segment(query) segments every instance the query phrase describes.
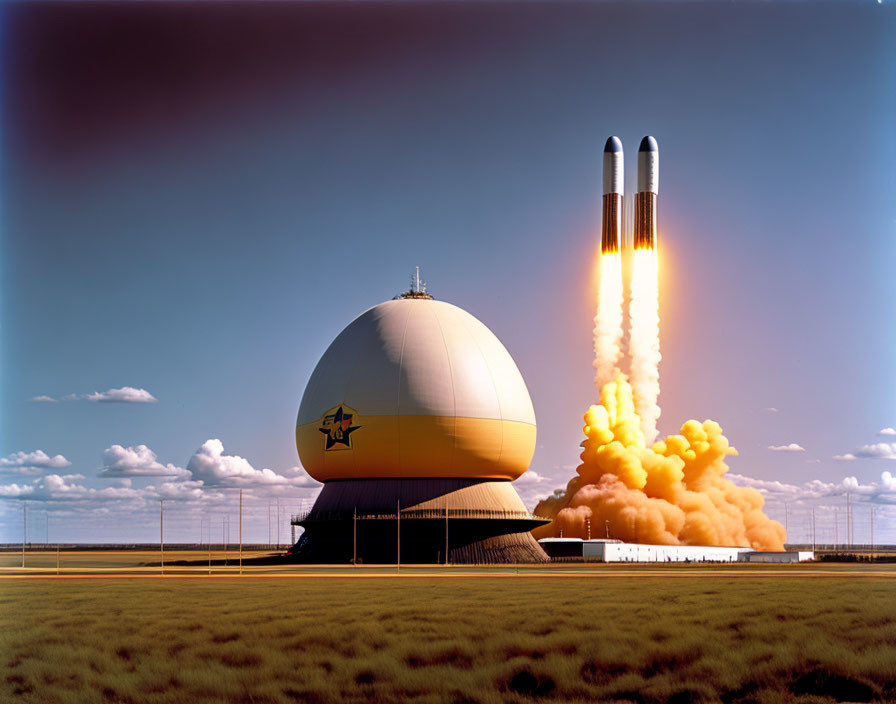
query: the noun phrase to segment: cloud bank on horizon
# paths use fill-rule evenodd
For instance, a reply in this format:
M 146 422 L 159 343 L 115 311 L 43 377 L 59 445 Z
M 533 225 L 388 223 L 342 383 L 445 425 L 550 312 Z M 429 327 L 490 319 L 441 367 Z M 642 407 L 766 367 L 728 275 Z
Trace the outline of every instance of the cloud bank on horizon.
M 236 491 L 242 489 L 246 500 L 254 503 L 255 523 L 263 522 L 265 507 L 278 497 L 288 499 L 292 510 L 312 501 L 321 485 L 298 466 L 275 471 L 268 468 L 257 468 L 246 458 L 226 452 L 221 439 L 211 438 L 200 444 L 184 467 L 161 462 L 155 452 L 143 444 L 132 446 L 112 445 L 102 452 L 102 464 L 94 476 L 108 481 L 112 485 L 99 488 L 88 486 L 88 476 L 81 472 L 63 473 L 57 471 L 73 464 L 61 454 L 52 455 L 42 450 L 16 452 L 0 459 L 0 507 L 5 502 L 8 512 L 23 502 L 43 507 L 47 511 L 71 514 L 75 522 L 96 523 L 99 517 L 113 525 L 125 516 L 136 528 L 157 525 L 159 501 L 177 502 L 182 526 L 197 521 L 209 531 L 210 516 L 234 511 Z M 883 471 L 879 481 L 862 482 L 856 476 L 847 476 L 838 482 L 810 481 L 800 484 L 763 480 L 733 472 L 726 475 L 737 485 L 758 490 L 768 501 L 799 506 L 835 504 L 850 494 L 853 500 L 877 507 L 878 514 L 883 507 L 896 507 L 896 478 L 892 471 Z M 551 495 L 556 479 L 530 468 L 515 484 L 524 500 L 530 506 Z M 879 516 L 879 530 L 882 537 L 888 529 L 886 514 Z M 18 479 L 11 476 L 3 483 L 2 475 L 27 475 Z M 263 539 L 265 534 L 256 527 L 256 539 Z M 6 530 L 21 523 L 10 521 Z M 166 527 L 170 520 L 166 509 Z
M 855 476 L 846 476 L 838 483 L 813 480 L 800 484 L 792 484 L 775 481 L 760 480 L 739 474 L 729 473 L 728 477 L 739 485 L 757 489 L 769 498 L 776 500 L 797 502 L 844 496 L 848 493 L 853 496 L 862 497 L 873 503 L 896 505 L 896 478 L 891 471 L 882 471 L 880 482 L 861 483 Z
M 115 444 L 103 451 L 103 466 L 96 476 L 106 479 L 118 479 L 118 485 L 101 489 L 88 487 L 83 482 L 87 477 L 81 473 L 44 475 L 29 481 L 0 484 L 0 498 L 48 502 L 92 502 L 94 506 L 111 501 L 147 502 L 169 500 L 220 501 L 224 495 L 222 490 L 237 488 L 249 490 L 293 488 L 313 489 L 321 486 L 300 467 L 291 467 L 279 473 L 267 468 L 257 469 L 244 457 L 224 454 L 224 444 L 218 439 L 209 439 L 200 446 L 184 468 L 159 462 L 156 453 L 144 444 L 130 447 Z M 51 457 L 41 449 L 29 453 L 17 452 L 0 460 L 0 474 L 20 470 L 34 471 L 67 467 L 72 464 L 61 455 Z M 160 478 L 164 481 L 137 488 L 133 486 L 133 479 Z

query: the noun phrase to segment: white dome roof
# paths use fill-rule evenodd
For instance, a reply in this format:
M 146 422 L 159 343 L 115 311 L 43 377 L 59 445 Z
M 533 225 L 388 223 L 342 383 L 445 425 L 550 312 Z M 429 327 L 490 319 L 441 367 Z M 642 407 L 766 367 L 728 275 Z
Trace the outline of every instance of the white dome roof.
M 326 410 L 343 403 L 368 416 L 421 415 L 494 419 L 535 424 L 534 410 L 523 378 L 506 348 L 485 325 L 464 310 L 445 302 L 425 299 L 398 299 L 382 303 L 367 310 L 346 327 L 327 349 L 313 373 L 304 393 L 298 415 L 297 426 L 317 421 Z
M 439 301 L 411 298 L 388 301 L 366 311 L 344 329 L 325 352 L 310 378 L 297 415 L 296 441 L 302 465 L 317 480 L 360 478 L 445 477 L 515 479 L 527 469 L 535 448 L 536 432 L 534 411 L 523 378 L 506 349 L 482 323 L 458 307 Z

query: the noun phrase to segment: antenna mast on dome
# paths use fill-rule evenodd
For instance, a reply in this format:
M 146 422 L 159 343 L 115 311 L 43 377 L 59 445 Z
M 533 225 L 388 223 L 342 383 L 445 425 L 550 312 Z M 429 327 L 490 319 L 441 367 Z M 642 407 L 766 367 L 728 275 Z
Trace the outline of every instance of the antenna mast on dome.
M 405 299 L 420 299 L 433 300 L 433 296 L 427 292 L 425 281 L 421 279 L 420 272 L 420 267 L 416 265 L 414 274 L 411 277 L 411 284 L 409 290 L 398 295 L 396 298 Z

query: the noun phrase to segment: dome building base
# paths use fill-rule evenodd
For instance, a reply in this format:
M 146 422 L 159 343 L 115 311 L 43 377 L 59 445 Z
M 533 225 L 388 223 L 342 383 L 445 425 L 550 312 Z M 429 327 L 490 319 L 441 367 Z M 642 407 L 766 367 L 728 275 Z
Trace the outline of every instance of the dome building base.
M 293 522 L 306 530 L 291 552 L 298 562 L 326 564 L 394 564 L 399 561 L 403 563 L 426 564 L 452 563 L 456 564 L 546 562 L 548 558 L 529 531 L 550 521 L 530 515 L 509 481 L 453 478 L 404 478 L 400 479 L 357 479 L 333 480 L 326 483 L 312 510 L 307 515 L 294 517 Z

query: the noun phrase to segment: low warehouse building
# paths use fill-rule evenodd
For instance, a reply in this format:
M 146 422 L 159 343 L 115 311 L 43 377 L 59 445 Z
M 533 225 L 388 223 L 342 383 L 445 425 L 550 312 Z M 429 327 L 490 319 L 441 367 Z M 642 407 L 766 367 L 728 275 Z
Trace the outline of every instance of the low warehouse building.
M 538 542 L 550 557 L 557 560 L 570 559 L 579 559 L 598 562 L 643 562 L 647 563 L 720 562 L 764 562 L 795 563 L 814 559 L 814 553 L 808 551 L 800 552 L 759 552 L 747 547 L 694 546 L 686 545 L 653 545 L 629 543 L 610 539 L 584 540 L 577 538 L 544 538 Z
M 762 552 L 752 551 L 743 555 L 742 561 L 753 563 L 793 563 L 811 561 L 815 559 L 813 551 Z

